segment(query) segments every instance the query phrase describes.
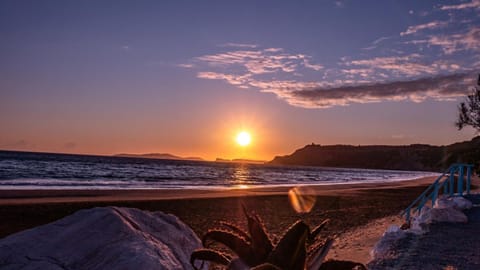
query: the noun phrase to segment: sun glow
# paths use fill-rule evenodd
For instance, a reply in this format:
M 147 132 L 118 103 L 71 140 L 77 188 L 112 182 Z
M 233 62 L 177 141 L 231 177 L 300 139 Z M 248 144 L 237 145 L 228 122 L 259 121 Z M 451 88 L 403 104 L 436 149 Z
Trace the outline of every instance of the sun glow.
M 241 131 L 243 132 L 238 133 L 236 137 L 236 141 L 239 145 L 244 147 L 249 145 L 251 141 L 251 137 L 249 133 L 245 131 Z

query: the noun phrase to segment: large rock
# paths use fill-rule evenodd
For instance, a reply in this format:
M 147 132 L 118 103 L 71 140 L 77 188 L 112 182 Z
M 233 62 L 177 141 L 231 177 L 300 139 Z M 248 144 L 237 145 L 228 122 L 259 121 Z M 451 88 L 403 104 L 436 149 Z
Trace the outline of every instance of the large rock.
M 435 204 L 434 208 L 441 209 L 450 208 L 454 208 L 458 210 L 466 210 L 472 208 L 473 205 L 472 202 L 467 199 L 466 199 L 462 197 L 459 196 L 455 197 L 443 197 L 437 200 Z
M 201 242 L 191 229 L 174 216 L 160 212 L 150 212 L 129 208 L 106 207 L 79 211 L 58 221 L 12 235 L 0 240 L 0 269 L 7 269 L 152 269 L 191 269 L 189 262 L 191 252 L 195 249 L 201 247 Z
M 424 206 L 418 216 L 412 218 L 411 232 L 415 233 L 420 234 L 424 233 L 428 231 L 428 225 L 434 223 L 438 222 L 461 223 L 468 223 L 468 218 L 462 210 L 470 209 L 472 207 L 472 203 L 468 200 L 462 197 L 443 197 L 436 201 L 434 208 L 429 208 L 428 206 Z
M 391 225 L 387 230 L 382 236 L 380 240 L 375 244 L 374 248 L 370 251 L 370 255 L 373 260 L 381 260 L 393 258 L 395 255 L 396 257 L 395 251 L 393 248 L 395 243 L 407 236 L 407 232 L 402 230 L 396 225 Z

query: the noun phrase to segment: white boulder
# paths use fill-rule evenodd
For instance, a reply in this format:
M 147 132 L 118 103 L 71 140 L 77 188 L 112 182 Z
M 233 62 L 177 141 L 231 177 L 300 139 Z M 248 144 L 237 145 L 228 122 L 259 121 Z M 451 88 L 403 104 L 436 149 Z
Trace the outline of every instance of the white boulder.
M 462 210 L 468 209 L 472 207 L 472 203 L 468 200 L 462 197 L 454 197 L 450 198 L 442 198 L 436 201 L 434 208 L 429 208 L 428 206 L 424 206 L 420 212 L 418 216 L 412 218 L 411 228 L 410 231 L 417 234 L 421 234 L 428 231 L 428 224 L 439 222 L 460 223 L 464 223 L 468 222 L 468 217 L 464 214 Z
M 402 230 L 396 225 L 391 225 L 383 235 L 379 241 L 375 244 L 374 248 L 370 251 L 370 255 L 373 260 L 386 259 L 391 258 L 395 255 L 394 244 L 399 240 L 407 236 L 407 232 Z
M 17 233 L 0 240 L 0 269 L 7 269 L 105 269 L 192 269 L 189 261 L 191 252 L 195 249 L 201 247 L 201 242 L 191 229 L 174 216 L 160 212 L 151 212 L 130 208 L 107 207 L 82 210 L 55 222 Z
M 457 223 L 464 223 L 468 222 L 468 218 L 462 211 L 452 207 L 453 208 L 446 208 L 440 209 L 434 208 L 430 210 L 428 223 L 442 222 Z
M 458 196 L 459 197 L 450 197 L 448 198 L 444 197 L 437 200 L 435 204 L 434 208 L 442 209 L 447 208 L 454 208 L 458 210 L 464 210 L 472 208 L 473 206 L 472 202 L 462 197 Z

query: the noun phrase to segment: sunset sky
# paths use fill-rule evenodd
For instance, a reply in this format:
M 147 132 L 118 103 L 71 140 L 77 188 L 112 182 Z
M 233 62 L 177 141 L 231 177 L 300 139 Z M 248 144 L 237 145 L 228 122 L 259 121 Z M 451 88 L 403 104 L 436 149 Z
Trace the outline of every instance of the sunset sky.
M 276 155 L 283 155 L 312 142 L 320 144 L 409 144 L 413 143 L 446 144 L 471 139 L 475 134 L 473 129 L 455 130 L 456 107 L 474 83 L 480 70 L 480 1 L 390 1 L 62 1 L 33 1 L 0 1 L 0 149 L 76 153 L 102 154 L 159 152 L 187 156 L 200 156 L 207 159 L 236 158 L 272 159 Z M 235 143 L 235 136 L 242 130 L 250 131 L 252 139 L 251 145 L 242 148 Z

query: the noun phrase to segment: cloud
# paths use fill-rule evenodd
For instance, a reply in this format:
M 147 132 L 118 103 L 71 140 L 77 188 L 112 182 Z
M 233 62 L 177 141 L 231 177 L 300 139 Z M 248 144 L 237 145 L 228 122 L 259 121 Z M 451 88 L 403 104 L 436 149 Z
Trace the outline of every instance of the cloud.
M 180 63 L 182 64 L 178 64 L 177 66 L 183 68 L 194 68 L 195 66 L 194 64 L 188 63 Z
M 439 8 L 442 10 L 460 10 L 472 8 L 480 8 L 480 0 L 473 0 L 470 2 L 454 5 L 444 5 Z
M 418 44 L 423 43 L 427 44 L 431 46 L 436 46 L 440 47 L 445 54 L 450 55 L 457 52 L 462 51 L 468 50 L 477 52 L 480 51 L 480 27 L 473 27 L 466 32 L 457 34 L 443 35 L 432 35 L 427 39 L 423 40 L 419 40 L 413 41 Z
M 237 75 L 220 73 L 212 72 L 200 72 L 196 74 L 198 78 L 216 80 L 224 80 L 230 84 L 237 86 L 241 88 L 248 88 L 248 85 L 251 80 L 249 74 L 243 75 Z
M 400 56 L 378 57 L 370 58 L 372 59 L 354 60 L 348 61 L 344 63 L 347 66 L 361 66 L 366 67 L 370 69 L 369 73 L 373 73 L 374 70 L 382 70 L 392 72 L 392 74 L 398 76 L 403 75 L 412 76 L 416 76 L 424 74 L 435 74 L 437 71 L 437 69 L 427 64 L 421 63 L 422 57 L 418 54 L 409 54 L 411 55 Z M 361 68 L 362 72 L 366 74 L 366 68 Z M 347 71 L 350 73 L 354 72 L 354 70 Z
M 401 32 L 400 35 L 403 36 L 417 33 L 419 31 L 427 29 L 434 29 L 447 26 L 448 24 L 448 22 L 442 21 L 434 21 L 427 23 L 413 26 L 409 26 L 405 32 Z
M 344 8 L 345 6 L 345 2 L 343 1 L 338 0 L 336 1 L 335 2 L 335 6 L 338 8 Z
M 255 48 L 258 46 L 254 44 L 238 43 L 226 43 L 224 44 L 218 45 L 221 47 L 228 47 L 245 48 Z
M 325 68 L 324 67 L 324 66 L 317 64 L 311 64 L 310 61 L 311 60 L 305 59 L 303 63 L 303 65 L 307 68 L 314 69 L 312 70 L 318 71 Z
M 387 40 L 391 38 L 392 37 L 381 37 L 373 41 L 371 46 L 363 48 L 361 49 L 366 50 L 371 50 L 377 48 L 378 45 L 382 42 Z
M 273 92 L 278 96 L 293 105 L 309 108 L 327 108 L 335 106 L 344 106 L 356 103 L 369 103 L 387 101 L 398 101 L 407 100 L 415 102 L 421 102 L 428 98 L 443 101 L 452 99 L 460 96 L 464 96 L 468 91 L 468 87 L 474 83 L 475 76 L 468 74 L 455 74 L 449 75 L 424 78 L 408 81 L 397 81 L 384 83 L 344 86 L 328 88 L 318 88 L 291 90 L 279 89 Z
M 302 54 L 295 54 L 287 53 L 281 48 L 267 48 L 265 49 L 248 49 L 231 51 L 197 57 L 196 60 L 200 62 L 205 63 L 213 67 L 219 67 L 236 66 L 244 69 L 244 72 L 251 74 L 262 74 L 279 72 L 290 73 L 295 73 L 301 67 L 317 71 L 323 69 L 323 66 L 319 64 L 311 63 L 310 58 L 312 57 Z

